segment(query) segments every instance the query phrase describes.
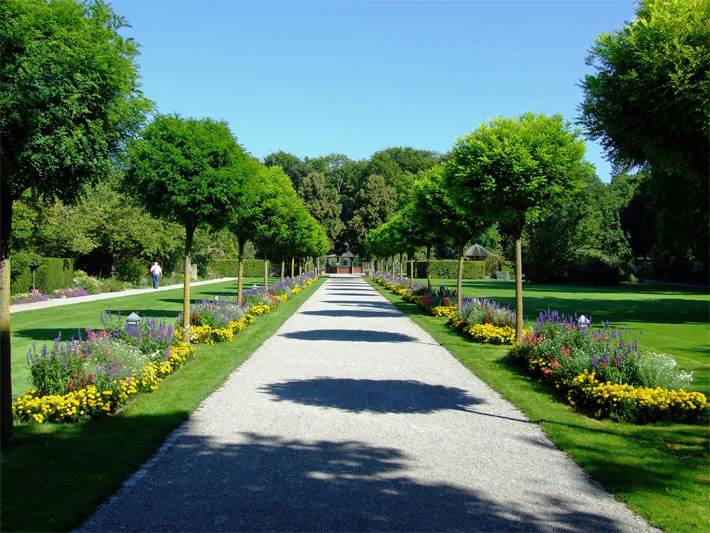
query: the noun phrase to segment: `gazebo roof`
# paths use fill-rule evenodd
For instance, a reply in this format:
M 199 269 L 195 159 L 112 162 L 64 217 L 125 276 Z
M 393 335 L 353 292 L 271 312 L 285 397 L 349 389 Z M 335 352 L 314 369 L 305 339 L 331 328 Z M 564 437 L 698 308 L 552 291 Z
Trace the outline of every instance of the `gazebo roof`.
M 464 256 L 469 259 L 484 259 L 489 256 L 495 256 L 497 255 L 489 251 L 479 244 L 475 244 L 470 247 L 464 252 Z

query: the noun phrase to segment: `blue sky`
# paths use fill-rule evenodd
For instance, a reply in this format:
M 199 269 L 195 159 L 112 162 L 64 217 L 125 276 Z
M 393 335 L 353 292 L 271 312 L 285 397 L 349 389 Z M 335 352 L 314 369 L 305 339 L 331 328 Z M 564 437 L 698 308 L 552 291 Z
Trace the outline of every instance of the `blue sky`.
M 583 94 L 577 84 L 590 69 L 584 60 L 598 33 L 616 31 L 635 16 L 633 0 L 556 1 L 358 2 L 114 0 L 113 10 L 126 18 L 132 27 L 124 31 L 141 45 L 140 63 L 144 94 L 156 102 L 160 112 L 226 120 L 244 148 L 258 158 L 278 150 L 314 157 L 334 152 L 359 160 L 390 146 L 405 146 L 447 152 L 458 138 L 497 115 L 512 117 L 527 111 L 550 114 L 559 113 L 572 122 Z M 596 165 L 599 178 L 609 182 L 610 169 L 599 146 L 588 141 L 587 158 Z

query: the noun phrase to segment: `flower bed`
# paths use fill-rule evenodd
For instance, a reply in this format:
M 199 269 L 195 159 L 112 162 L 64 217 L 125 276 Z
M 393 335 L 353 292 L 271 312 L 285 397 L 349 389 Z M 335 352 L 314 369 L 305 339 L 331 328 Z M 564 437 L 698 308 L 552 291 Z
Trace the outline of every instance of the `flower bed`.
M 495 344 L 513 344 L 515 340 L 515 329 L 516 313 L 507 306 L 503 306 L 494 300 L 486 299 L 469 298 L 463 299 L 461 309 L 457 310 L 454 315 L 450 317 L 449 326 L 462 332 L 475 342 Z
M 190 306 L 190 342 L 197 344 L 212 344 L 222 342 L 232 342 L 235 335 L 252 323 L 255 317 L 266 314 L 292 296 L 298 293 L 315 282 L 317 278 L 316 274 L 309 273 L 293 278 L 288 278 L 283 282 L 278 282 L 267 290 L 262 287 L 255 287 L 243 291 L 243 297 L 241 302 L 237 302 L 236 297 L 219 296 L 212 300 L 201 300 Z M 183 322 L 182 312 L 176 318 L 176 326 L 181 326 Z
M 534 330 L 525 334 L 522 341 L 511 349 L 509 357 L 522 366 L 532 375 L 553 385 L 562 392 L 573 407 L 596 417 L 636 423 L 648 423 L 664 421 L 697 423 L 709 419 L 710 409 L 706 397 L 701 393 L 685 391 L 683 387 L 692 382 L 692 375 L 678 369 L 674 359 L 669 355 L 640 351 L 636 337 L 631 341 L 627 332 L 603 324 L 601 329 L 593 330 L 588 326 L 580 327 L 576 316 L 568 317 L 549 310 L 538 317 Z
M 154 391 L 164 378 L 178 369 L 195 353 L 194 348 L 180 341 L 177 328 L 152 318 L 143 317 L 137 326 L 125 324 L 120 313 L 112 314 L 109 307 L 108 314 L 101 313 L 102 331 L 78 330 L 78 338 L 61 343 L 61 331 L 50 349 L 45 344 L 38 353 L 35 344 L 27 355 L 34 387 L 13 402 L 13 418 L 21 422 L 52 423 L 75 422 L 114 414 L 133 394 Z M 316 281 L 318 276 L 308 274 L 286 283 L 272 291 L 254 290 L 247 296 L 253 303 L 247 307 L 221 297 L 211 301 L 200 301 L 191 307 L 191 342 L 206 344 L 217 342 L 231 342 L 235 333 L 241 331 L 254 321 L 255 316 L 266 314 L 277 305 Z
M 515 313 L 508 308 L 488 299 L 463 299 L 462 304 L 462 309 L 458 310 L 454 304 L 456 293 L 441 286 L 437 291 L 429 291 L 426 286 L 415 283 L 410 289 L 408 280 L 399 279 L 387 274 L 377 273 L 372 277 L 375 281 L 398 294 L 408 301 L 415 303 L 420 307 L 433 316 L 441 316 L 449 319 L 448 325 L 454 329 L 461 331 L 471 340 L 475 342 L 497 344 L 512 344 L 515 339 Z
M 12 298 L 12 305 L 48 301 L 49 299 L 70 298 L 88 296 L 89 294 L 82 286 L 73 288 L 57 289 L 50 295 L 45 294 L 38 290 L 34 289 L 30 289 L 30 292 L 26 294 L 20 294 Z
M 87 328 L 84 335 L 78 330 L 78 338 L 61 343 L 61 332 L 49 350 L 46 343 L 38 353 L 35 344 L 28 354 L 28 362 L 35 387 L 13 402 L 13 417 L 21 422 L 74 422 L 112 414 L 134 394 L 155 390 L 164 377 L 181 367 L 194 352 L 192 348 L 178 340 L 172 327 L 152 318 L 142 318 L 137 327 L 122 324 L 119 311 L 115 321 L 109 309 L 108 314 L 100 316 L 105 329 L 97 332 Z

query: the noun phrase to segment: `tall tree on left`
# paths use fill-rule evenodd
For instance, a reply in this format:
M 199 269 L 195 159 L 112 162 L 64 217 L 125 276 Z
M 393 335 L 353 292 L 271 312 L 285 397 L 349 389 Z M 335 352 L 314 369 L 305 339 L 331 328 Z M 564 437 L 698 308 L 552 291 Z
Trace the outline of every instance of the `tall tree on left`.
M 184 119 L 177 115 L 158 115 L 142 132 L 139 139 L 133 140 L 128 146 L 129 167 L 126 176 L 126 186 L 133 191 L 151 214 L 160 218 L 179 223 L 185 227 L 183 330 L 185 342 L 189 342 L 189 323 L 191 252 L 194 234 L 198 226 L 209 226 L 216 230 L 226 226 L 230 220 L 232 206 L 238 204 L 241 191 L 239 176 L 241 168 L 246 165 L 247 157 L 225 122 L 208 119 Z
M 12 442 L 10 317 L 9 313 L 10 247 L 13 202 L 29 189 L 38 195 L 71 202 L 82 185 L 106 175 L 113 159 L 128 138 L 138 131 L 153 104 L 141 94 L 137 65 L 133 62 L 138 53 L 136 43 L 120 35 L 118 30 L 127 24 L 100 0 L 86 3 L 76 1 L 2 0 L 0 6 L 0 124 L 2 172 L 0 186 L 0 415 L 1 439 L 3 443 Z

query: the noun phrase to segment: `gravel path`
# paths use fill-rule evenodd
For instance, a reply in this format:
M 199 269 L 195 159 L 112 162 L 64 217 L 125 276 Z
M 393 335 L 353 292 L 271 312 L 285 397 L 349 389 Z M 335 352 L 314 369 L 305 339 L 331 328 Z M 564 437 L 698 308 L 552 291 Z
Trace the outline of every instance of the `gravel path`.
M 332 277 L 214 393 L 158 453 L 82 526 L 81 531 L 649 531 L 649 526 L 592 481 L 531 422 L 465 368 L 444 349 L 358 277 Z
M 150 292 L 158 292 L 184 288 L 182 284 L 172 284 L 174 285 L 161 286 L 157 289 L 150 288 L 140 289 L 129 289 L 121 291 L 98 294 L 73 298 L 63 298 L 51 299 L 44 301 L 21 304 L 15 304 L 10 306 L 10 314 L 23 311 L 81 303 L 92 301 L 102 300 L 134 295 Z M 190 287 L 229 281 L 238 279 L 229 277 L 190 283 Z

